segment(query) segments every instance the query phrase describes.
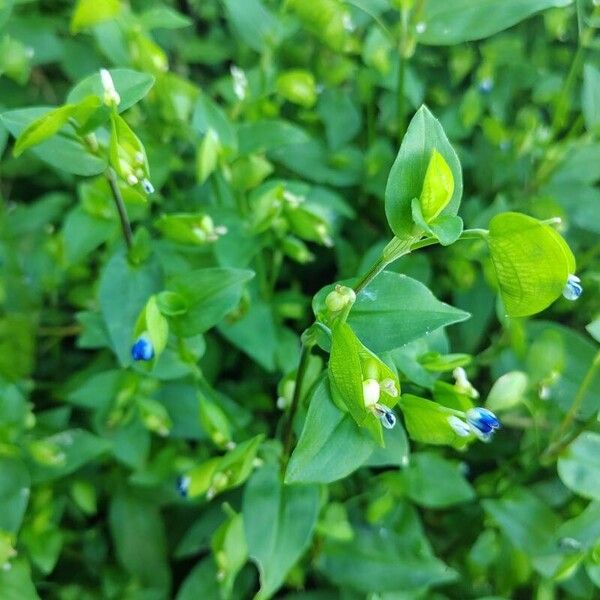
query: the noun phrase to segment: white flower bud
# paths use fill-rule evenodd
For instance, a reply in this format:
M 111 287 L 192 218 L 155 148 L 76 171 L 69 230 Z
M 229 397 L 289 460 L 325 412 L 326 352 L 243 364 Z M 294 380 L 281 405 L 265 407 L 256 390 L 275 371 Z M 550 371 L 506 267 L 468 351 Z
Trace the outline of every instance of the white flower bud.
M 363 381 L 363 399 L 365 407 L 369 408 L 374 406 L 378 403 L 380 396 L 381 391 L 379 382 L 374 379 L 368 379 Z
M 394 398 L 398 397 L 399 392 L 393 379 L 387 378 L 380 382 L 380 386 L 383 391 L 390 396 Z
M 103 89 L 104 93 L 104 104 L 108 106 L 118 106 L 121 100 L 120 96 L 116 90 L 112 77 L 110 73 L 107 69 L 100 69 L 100 76 Z

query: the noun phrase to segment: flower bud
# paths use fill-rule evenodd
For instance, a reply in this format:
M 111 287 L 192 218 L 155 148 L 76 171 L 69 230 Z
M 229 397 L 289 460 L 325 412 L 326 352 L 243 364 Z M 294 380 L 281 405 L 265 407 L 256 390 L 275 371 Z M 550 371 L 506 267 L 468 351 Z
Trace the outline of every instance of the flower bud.
M 365 407 L 369 408 L 374 406 L 378 403 L 380 396 L 380 385 L 378 381 L 374 379 L 368 379 L 363 381 L 363 399 Z
M 328 294 L 325 300 L 325 303 L 328 310 L 333 313 L 341 311 L 349 304 L 353 304 L 356 299 L 356 295 L 353 289 L 346 286 L 336 285 L 334 290 Z
M 562 293 L 564 297 L 568 300 L 573 301 L 577 300 L 581 295 L 583 293 L 583 289 L 580 283 L 580 279 L 576 275 L 570 274 L 564 288 Z
M 399 393 L 394 380 L 390 378 L 386 378 L 380 382 L 380 386 L 383 391 L 390 396 L 394 398 L 398 397 Z
M 104 93 L 103 100 L 105 105 L 110 107 L 114 107 L 118 106 L 121 100 L 120 96 L 116 90 L 112 77 L 110 73 L 107 69 L 102 68 L 100 71 L 100 76 L 103 89 Z
M 134 343 L 131 348 L 131 355 L 134 361 L 150 361 L 154 356 L 154 349 L 151 341 L 147 333 L 143 333 L 145 334 L 140 335 Z

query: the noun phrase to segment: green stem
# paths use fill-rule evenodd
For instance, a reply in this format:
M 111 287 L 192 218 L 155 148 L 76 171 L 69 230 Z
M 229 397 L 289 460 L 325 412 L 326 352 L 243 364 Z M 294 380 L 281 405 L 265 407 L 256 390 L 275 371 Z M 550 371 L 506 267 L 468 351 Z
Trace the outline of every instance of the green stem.
M 295 380 L 295 384 L 292 399 L 285 423 L 282 437 L 284 446 L 282 466 L 284 472 L 291 454 L 293 439 L 293 423 L 300 401 L 303 381 L 307 368 L 311 350 L 313 345 L 303 341 L 301 351 L 300 358 Z
M 106 171 L 106 176 L 110 186 L 112 194 L 118 213 L 125 242 L 128 250 L 131 250 L 133 246 L 133 235 L 130 223 L 121 193 L 114 173 L 111 168 Z
M 362 277 L 353 288 L 357 294 L 361 291 L 376 277 L 384 270 L 389 263 L 389 261 L 381 257 Z
M 405 80 L 406 60 L 403 54 L 401 44 L 400 45 L 400 49 L 398 61 L 397 95 L 397 136 L 398 146 L 401 145 L 404 135 L 406 125 L 405 120 L 405 103 L 404 92 Z
M 581 383 L 570 408 L 564 417 L 556 433 L 553 437 L 550 444 L 543 454 L 544 458 L 549 460 L 558 455 L 576 436 L 570 435 L 565 437 L 566 432 L 576 419 L 588 391 L 600 367 L 600 351 L 598 351 L 595 356 L 586 374 Z M 596 414 L 594 413 L 594 420 L 596 420 Z M 579 433 L 579 428 L 575 430 Z

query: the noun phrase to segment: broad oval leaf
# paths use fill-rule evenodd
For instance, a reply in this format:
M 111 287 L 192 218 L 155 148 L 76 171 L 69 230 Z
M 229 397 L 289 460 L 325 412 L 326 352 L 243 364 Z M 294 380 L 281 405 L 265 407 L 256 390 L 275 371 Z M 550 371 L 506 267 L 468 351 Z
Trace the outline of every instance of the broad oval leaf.
M 347 320 L 362 342 L 374 352 L 379 353 L 394 349 L 443 327 L 469 319 L 470 314 L 437 300 L 430 290 L 420 282 L 407 276 L 389 271 L 384 271 L 359 294 Z M 317 317 L 325 311 L 325 297 L 333 289 L 333 285 L 324 288 L 318 292 L 313 301 L 313 309 Z M 357 280 L 345 280 L 342 284 L 351 286 Z
M 575 273 L 575 259 L 568 245 L 553 228 L 531 217 L 518 213 L 508 212 L 495 216 L 490 223 L 488 242 L 504 306 L 509 316 L 518 317 L 532 315 L 545 309 L 561 295 L 569 275 Z
M 450 45 L 468 41 L 482 39 L 508 28 L 538 12 L 547 9 L 557 7 L 563 7 L 571 4 L 571 0 L 454 0 L 450 3 L 446 0 L 427 0 L 420 21 L 424 26 L 424 30 L 416 35 L 419 43 L 431 45 Z
M 411 121 L 387 180 L 385 195 L 385 209 L 389 225 L 396 236 L 402 238 L 411 234 L 414 226 L 411 211 L 412 199 L 421 197 L 426 174 L 434 152 L 438 153 L 449 168 L 453 181 L 453 190 L 449 201 L 441 212 L 442 215 L 457 215 L 463 188 L 460 162 L 441 125 L 426 106 L 421 106 Z
M 153 76 L 149 74 L 125 68 L 117 68 L 109 70 L 115 86 L 121 100 L 118 106 L 118 111 L 122 112 L 129 108 L 145 97 L 154 84 L 155 80 Z M 97 72 L 83 79 L 72 88 L 67 97 L 67 102 L 72 103 L 78 102 L 90 95 L 95 95 L 102 98 L 104 94 L 100 73 Z
M 558 461 L 558 474 L 565 485 L 574 492 L 584 497 L 600 501 L 600 434 L 592 432 L 585 432 L 576 439 Z

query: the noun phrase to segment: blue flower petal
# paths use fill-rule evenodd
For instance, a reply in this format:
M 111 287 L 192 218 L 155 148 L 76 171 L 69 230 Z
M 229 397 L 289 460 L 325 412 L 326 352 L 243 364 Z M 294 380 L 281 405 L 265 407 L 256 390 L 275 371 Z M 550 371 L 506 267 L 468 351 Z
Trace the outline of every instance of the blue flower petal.
M 580 283 L 580 279 L 576 276 L 571 274 L 569 276 L 562 293 L 564 297 L 568 300 L 573 301 L 577 300 L 583 292 L 583 288 Z
M 151 341 L 146 335 L 142 335 L 135 341 L 131 348 L 131 355 L 134 361 L 147 361 L 151 360 L 154 356 L 154 349 Z
M 477 407 L 472 409 L 471 409 L 466 413 L 467 421 L 476 432 L 484 439 L 489 439 L 495 430 L 500 428 L 501 424 L 497 417 L 490 411 L 484 408 Z

